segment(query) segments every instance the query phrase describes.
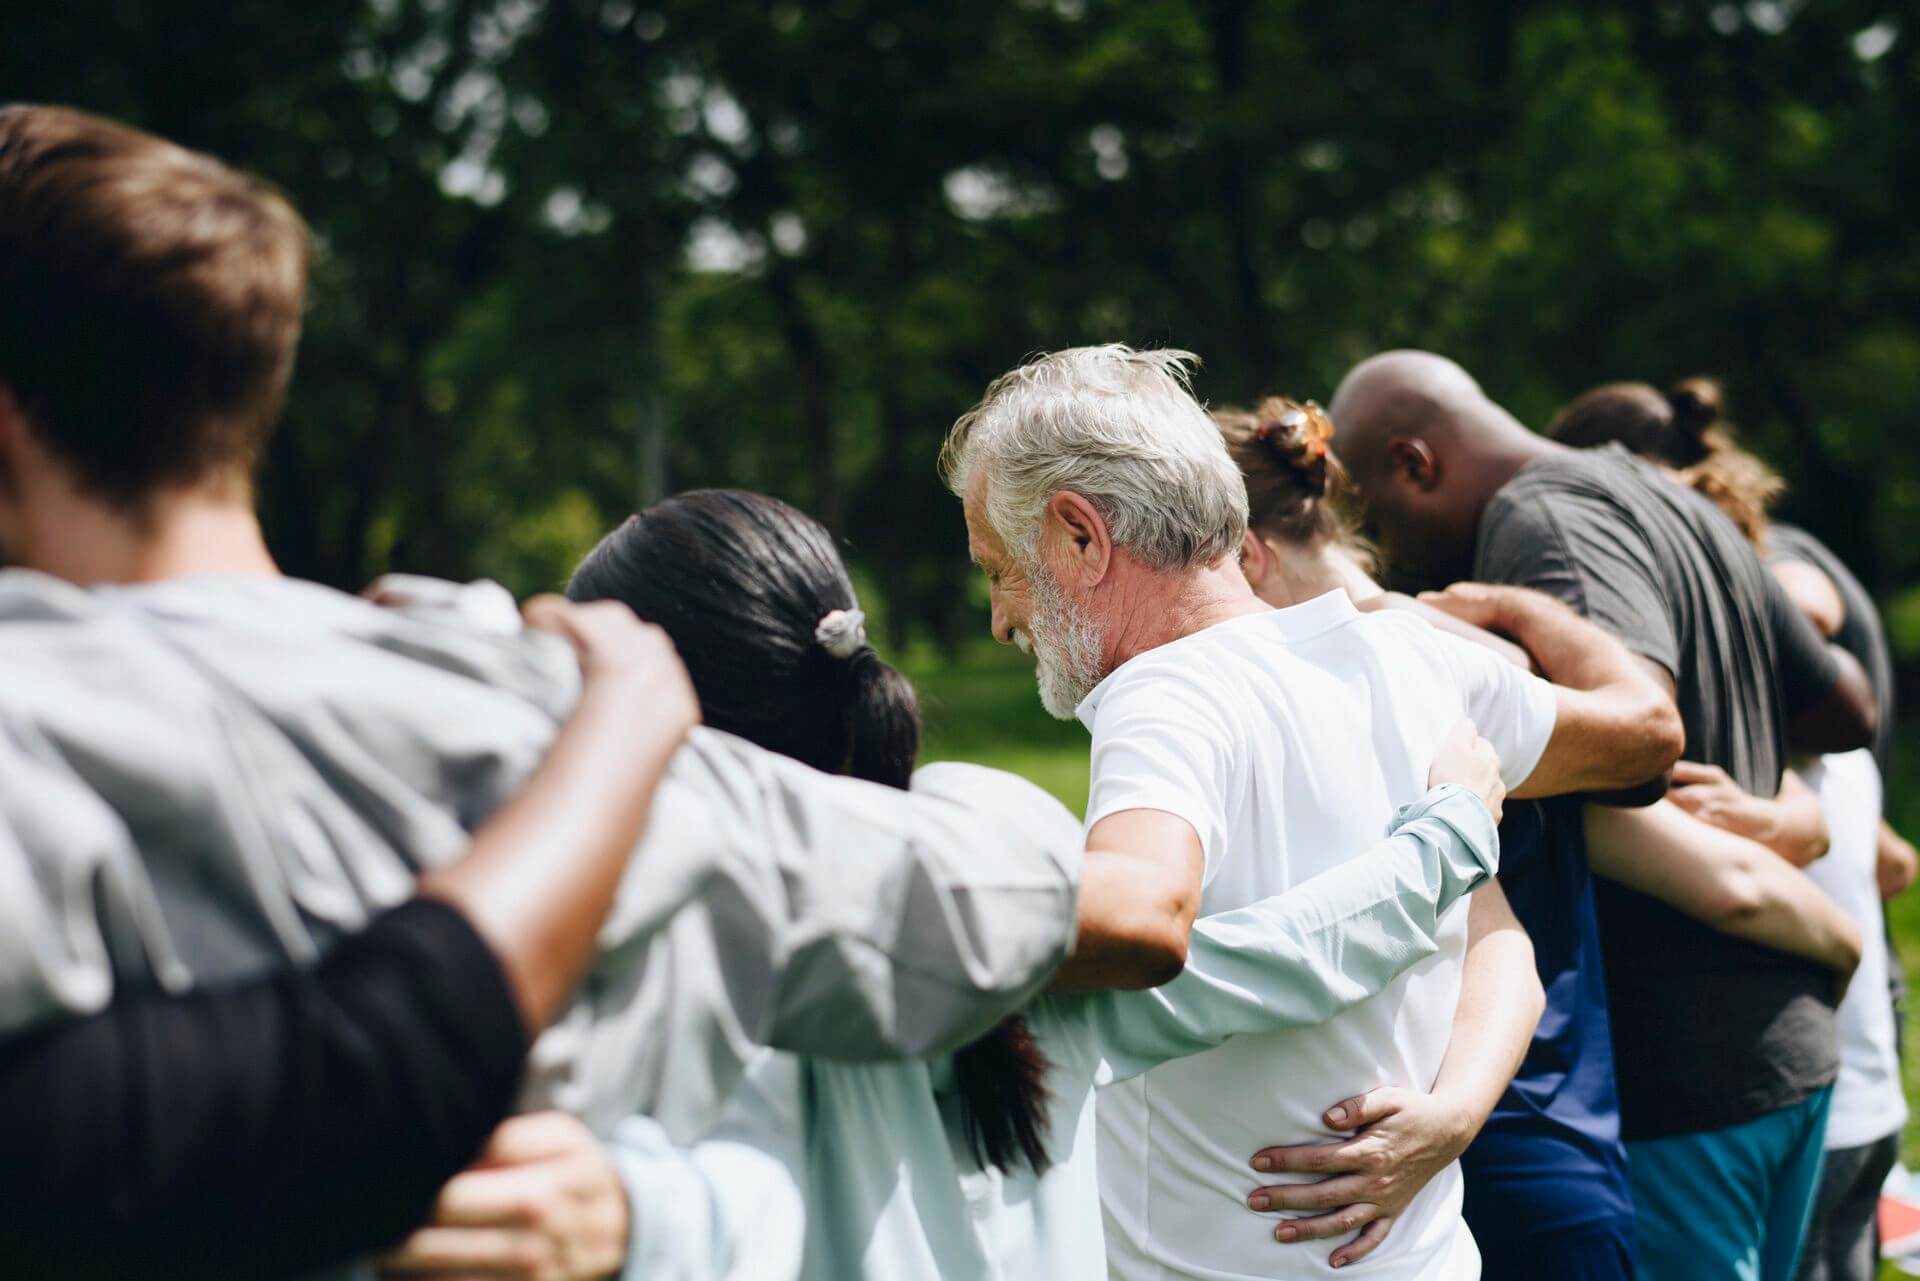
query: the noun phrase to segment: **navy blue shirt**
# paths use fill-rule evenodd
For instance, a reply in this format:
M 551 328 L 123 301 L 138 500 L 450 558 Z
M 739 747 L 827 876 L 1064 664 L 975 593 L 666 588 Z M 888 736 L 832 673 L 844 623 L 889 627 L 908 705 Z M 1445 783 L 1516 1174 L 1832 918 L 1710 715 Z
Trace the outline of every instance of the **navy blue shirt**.
M 1462 1160 L 1465 1183 L 1464 1215 L 1475 1237 L 1487 1245 L 1506 1237 L 1537 1235 L 1632 1215 L 1614 1072 L 1607 998 L 1578 797 L 1541 802 L 1509 802 L 1501 829 L 1502 857 L 1500 881 L 1516 916 L 1531 937 L 1546 1004 L 1534 1039 L 1518 1073 Z

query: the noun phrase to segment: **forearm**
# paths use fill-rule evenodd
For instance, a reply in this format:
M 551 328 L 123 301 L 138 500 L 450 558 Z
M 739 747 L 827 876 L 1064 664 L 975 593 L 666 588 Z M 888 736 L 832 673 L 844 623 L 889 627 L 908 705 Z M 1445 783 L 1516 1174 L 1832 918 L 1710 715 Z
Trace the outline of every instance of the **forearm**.
M 1496 882 L 1474 896 L 1464 976 L 1448 1049 L 1431 1092 L 1454 1110 L 1460 1130 L 1462 1150 L 1478 1131 L 1523 1062 L 1544 1007 L 1544 994 L 1537 974 L 1532 945 Z
M 1857 928 L 1806 876 L 1757 843 L 1693 818 L 1669 802 L 1639 810 L 1621 810 L 1591 805 L 1586 808 L 1586 829 L 1591 867 L 1598 874 L 1657 899 L 1723 933 L 1850 973 L 1859 961 L 1861 942 Z
M 286 967 L 249 982 L 181 995 L 132 997 L 97 1015 L 57 1025 L 0 1052 L 0 1147 L 10 1158 L 0 1173 L 0 1256 L 44 1281 L 90 1278 L 265 1278 L 300 1273 L 388 1244 L 425 1217 L 440 1186 L 467 1162 L 510 1107 L 527 1044 L 512 995 L 485 943 L 446 905 L 421 900 L 379 918 L 307 972 Z
M 551 1021 L 567 1000 L 593 956 L 598 931 L 612 905 L 623 873 L 644 828 L 655 790 L 685 732 L 678 723 L 657 727 L 632 722 L 632 700 L 612 697 L 590 685 L 580 705 L 557 734 L 542 765 L 525 787 L 481 828 L 464 858 L 421 877 L 419 892 L 453 903 L 487 940 L 508 975 L 527 1028 L 534 1033 Z
M 1556 729 L 1538 768 L 1513 794 L 1517 797 L 1553 795 L 1571 791 L 1602 792 L 1634 788 L 1660 776 L 1679 757 L 1684 745 L 1684 728 L 1670 691 L 1655 671 L 1612 636 L 1559 601 L 1534 591 L 1496 588 L 1492 605 L 1497 623 L 1530 651 L 1545 676 L 1558 687 Z
M 1761 802 L 1766 818 L 1766 834 L 1759 841 L 1796 867 L 1804 867 L 1827 853 L 1831 841 L 1825 815 L 1817 794 L 1791 769 L 1784 773 L 1780 790 L 1773 800 Z

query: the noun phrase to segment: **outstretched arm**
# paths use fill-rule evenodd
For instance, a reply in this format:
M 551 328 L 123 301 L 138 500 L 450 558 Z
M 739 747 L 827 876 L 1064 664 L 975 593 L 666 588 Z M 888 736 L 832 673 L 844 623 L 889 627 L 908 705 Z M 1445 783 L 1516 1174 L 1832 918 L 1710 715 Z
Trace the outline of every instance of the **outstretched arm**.
M 1415 1196 L 1470 1145 L 1523 1061 L 1545 1002 L 1530 943 L 1497 881 L 1473 896 L 1462 986 L 1447 1052 L 1431 1091 L 1381 1087 L 1333 1104 L 1324 1115 L 1329 1129 L 1357 1132 L 1343 1143 L 1267 1148 L 1252 1157 L 1255 1170 L 1321 1174 L 1319 1181 L 1261 1187 L 1249 1196 L 1250 1209 L 1318 1212 L 1277 1225 L 1276 1240 L 1292 1243 L 1360 1232 L 1329 1256 L 1335 1267 L 1355 1263 L 1375 1250 Z
M 1671 692 L 1657 673 L 1606 631 L 1550 596 L 1524 588 L 1464 582 L 1419 600 L 1484 629 L 1512 637 L 1531 654 L 1544 676 L 1555 684 L 1557 714 L 1553 734 L 1533 773 L 1513 791 L 1516 797 L 1550 796 L 1569 792 L 1605 792 L 1637 787 L 1663 774 L 1684 751 L 1685 731 Z
M 1585 810 L 1590 863 L 1595 873 L 1664 902 L 1721 932 L 1826 965 L 1842 976 L 1850 975 L 1860 960 L 1862 942 L 1857 926 L 1804 874 L 1759 844 L 1694 818 L 1669 802 L 1631 811 L 1590 804 Z

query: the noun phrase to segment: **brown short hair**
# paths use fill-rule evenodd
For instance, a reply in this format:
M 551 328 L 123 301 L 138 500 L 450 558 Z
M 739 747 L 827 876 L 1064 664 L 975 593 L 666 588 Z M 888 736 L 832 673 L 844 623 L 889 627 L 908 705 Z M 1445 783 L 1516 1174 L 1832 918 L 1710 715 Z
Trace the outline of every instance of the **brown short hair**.
M 83 488 L 119 505 L 134 505 L 160 487 L 197 483 L 232 473 L 249 478 L 284 402 L 301 325 L 309 251 L 308 231 L 290 204 L 266 185 L 213 159 L 111 121 L 66 108 L 22 105 L 0 108 L 0 374 L 41 442 L 75 471 Z

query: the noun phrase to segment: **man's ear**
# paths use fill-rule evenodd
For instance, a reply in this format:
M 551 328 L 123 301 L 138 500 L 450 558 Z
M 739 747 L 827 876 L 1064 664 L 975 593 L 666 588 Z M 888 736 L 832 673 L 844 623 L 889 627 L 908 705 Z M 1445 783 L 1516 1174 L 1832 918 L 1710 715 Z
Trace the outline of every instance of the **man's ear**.
M 1394 437 L 1388 443 L 1388 459 L 1390 471 L 1403 475 L 1415 488 L 1430 492 L 1439 482 L 1441 469 L 1439 459 L 1425 440 L 1412 437 Z
M 1111 538 L 1105 520 L 1089 501 L 1077 493 L 1064 490 L 1055 494 L 1046 505 L 1046 521 L 1050 532 L 1059 543 L 1062 553 L 1058 562 L 1060 576 L 1076 575 L 1085 588 L 1099 583 L 1106 575 L 1113 553 Z

